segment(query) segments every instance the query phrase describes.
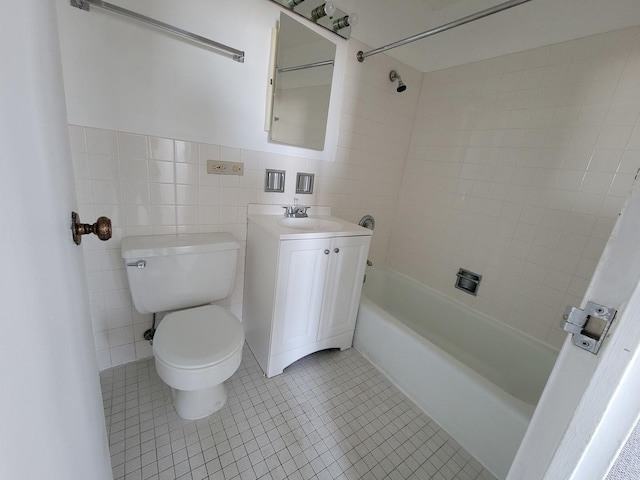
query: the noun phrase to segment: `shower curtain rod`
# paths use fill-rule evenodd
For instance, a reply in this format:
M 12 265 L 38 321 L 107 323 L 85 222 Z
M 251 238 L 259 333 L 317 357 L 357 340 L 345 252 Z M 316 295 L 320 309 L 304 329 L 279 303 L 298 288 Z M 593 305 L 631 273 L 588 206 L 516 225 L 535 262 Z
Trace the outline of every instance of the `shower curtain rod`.
M 532 0 L 510 0 L 508 1 L 451 22 L 442 25 L 415 35 L 375 49 L 367 52 L 359 51 L 357 54 L 357 60 L 362 63 L 366 57 L 378 54 L 404 45 L 445 31 L 465 24 L 494 14 L 530 1 Z
M 113 13 L 128 17 L 183 38 L 206 46 L 212 48 L 223 51 L 232 55 L 233 60 L 244 64 L 245 51 L 238 50 L 223 44 L 160 21 L 100 0 L 70 0 L 71 6 L 79 8 L 86 11 L 90 11 L 90 5 L 109 11 Z
M 334 65 L 334 60 L 327 60 L 325 61 L 320 61 L 312 63 L 295 66 L 289 67 L 278 68 L 278 72 L 281 73 L 295 71 L 329 65 Z

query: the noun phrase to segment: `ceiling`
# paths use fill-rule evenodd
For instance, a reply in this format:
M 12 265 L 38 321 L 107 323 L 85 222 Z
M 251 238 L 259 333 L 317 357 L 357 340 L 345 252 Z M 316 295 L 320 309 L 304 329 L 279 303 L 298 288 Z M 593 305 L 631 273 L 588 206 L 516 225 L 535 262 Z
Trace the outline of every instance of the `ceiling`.
M 464 0 L 422 0 L 426 3 L 434 10 L 438 9 L 458 3 Z
M 640 0 L 534 0 L 491 16 L 386 52 L 389 55 L 423 72 L 432 71 L 550 44 L 632 26 L 640 25 Z M 360 22 L 352 29 L 352 37 L 374 48 L 391 43 L 499 4 L 503 0 L 338 0 L 339 7 L 346 11 L 359 13 Z

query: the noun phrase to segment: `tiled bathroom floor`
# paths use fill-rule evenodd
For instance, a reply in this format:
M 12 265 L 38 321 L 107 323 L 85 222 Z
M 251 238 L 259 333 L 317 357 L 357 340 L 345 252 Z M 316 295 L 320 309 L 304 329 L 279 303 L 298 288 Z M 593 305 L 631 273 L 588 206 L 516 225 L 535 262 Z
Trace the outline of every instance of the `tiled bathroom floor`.
M 353 348 L 345 351 L 324 351 L 308 356 L 287 368 L 283 374 L 270 379 L 265 378 L 250 350 L 245 344 L 242 365 L 227 383 L 228 401 L 224 408 L 204 420 L 188 422 L 177 417 L 171 403 L 170 389 L 157 377 L 152 358 L 102 371 L 101 380 L 114 480 L 169 479 L 192 480 L 212 479 L 317 480 L 345 479 L 486 480 L 495 478 L 423 413 Z

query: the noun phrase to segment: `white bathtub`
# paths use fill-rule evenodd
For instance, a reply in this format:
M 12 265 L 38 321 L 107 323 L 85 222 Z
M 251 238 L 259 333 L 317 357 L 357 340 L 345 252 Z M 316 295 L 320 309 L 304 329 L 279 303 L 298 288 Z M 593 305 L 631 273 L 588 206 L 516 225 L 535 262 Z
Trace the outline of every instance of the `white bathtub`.
M 384 373 L 451 436 L 499 479 L 505 478 L 557 356 L 557 351 L 412 280 L 390 270 L 371 270 L 367 274 L 355 330 L 354 346 Z

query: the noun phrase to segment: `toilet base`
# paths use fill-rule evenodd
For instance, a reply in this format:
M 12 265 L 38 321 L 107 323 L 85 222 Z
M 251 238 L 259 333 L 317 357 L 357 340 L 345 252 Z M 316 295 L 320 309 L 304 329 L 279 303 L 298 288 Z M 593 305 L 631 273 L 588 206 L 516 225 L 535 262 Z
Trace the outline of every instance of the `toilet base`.
M 187 391 L 171 388 L 172 398 L 174 407 L 179 417 L 185 420 L 197 420 L 208 416 L 222 408 L 226 402 L 227 394 L 225 386 L 221 383 L 212 387 L 201 390 Z

